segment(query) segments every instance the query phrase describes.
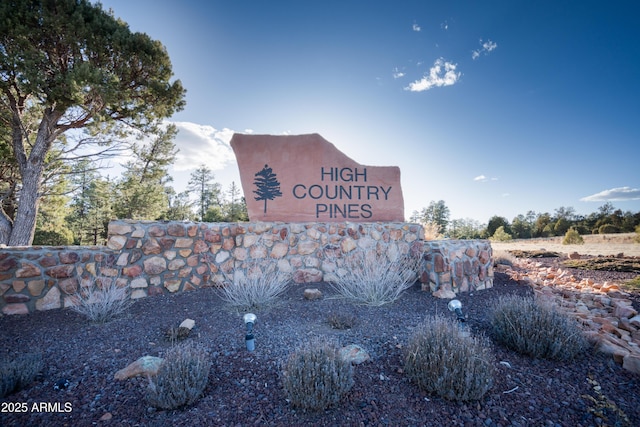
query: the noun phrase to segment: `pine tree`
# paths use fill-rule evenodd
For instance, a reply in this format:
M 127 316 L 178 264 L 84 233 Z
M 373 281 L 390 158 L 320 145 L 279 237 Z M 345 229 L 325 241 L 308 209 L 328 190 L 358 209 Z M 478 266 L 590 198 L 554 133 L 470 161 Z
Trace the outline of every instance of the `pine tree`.
M 280 184 L 273 170 L 266 163 L 263 169 L 255 174 L 254 186 L 255 184 L 257 186 L 257 190 L 252 191 L 256 194 L 255 200 L 258 201 L 264 200 L 264 212 L 266 215 L 267 209 L 267 200 L 273 200 L 277 197 L 283 196 L 280 190 Z
M 173 179 L 168 175 L 168 168 L 175 159 L 176 150 L 173 139 L 177 131 L 174 125 L 168 127 L 153 140 L 147 143 L 138 144 L 134 145 L 132 150 L 134 159 L 125 164 L 126 171 L 117 186 L 118 200 L 116 207 L 116 214 L 119 218 L 142 219 L 152 220 L 161 218 L 165 215 L 169 207 L 168 197 L 165 186 Z
M 212 208 L 220 209 L 220 185 L 214 181 L 215 176 L 212 171 L 204 164 L 202 164 L 191 174 L 187 189 L 196 195 L 197 199 L 198 215 L 200 221 L 204 221 L 207 216 L 209 216 L 211 221 L 217 221 L 221 214 L 217 213 L 212 216 L 207 213 Z

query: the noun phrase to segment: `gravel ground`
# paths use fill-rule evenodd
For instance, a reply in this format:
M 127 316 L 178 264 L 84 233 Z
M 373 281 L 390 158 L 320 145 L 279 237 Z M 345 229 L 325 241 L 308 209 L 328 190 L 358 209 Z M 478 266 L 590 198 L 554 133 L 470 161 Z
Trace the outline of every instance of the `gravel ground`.
M 11 356 L 21 351 L 40 351 L 44 356 L 46 367 L 42 377 L 25 389 L 1 399 L 0 426 L 194 426 L 198 425 L 229 426 L 265 425 L 272 426 L 586 426 L 640 425 L 640 377 L 623 370 L 611 358 L 591 351 L 573 362 L 531 360 L 494 344 L 497 371 L 494 386 L 481 401 L 465 403 L 447 401 L 419 390 L 403 375 L 404 349 L 413 328 L 427 315 L 437 313 L 452 317 L 446 308 L 447 301 L 434 298 L 417 284 L 394 303 L 381 307 L 358 306 L 338 299 L 326 298 L 333 293 L 326 283 L 291 287 L 277 307 L 256 311 L 256 352 L 247 352 L 244 346 L 243 313 L 232 310 L 221 301 L 212 288 L 177 295 L 145 298 L 136 302 L 123 317 L 105 324 L 92 324 L 71 310 L 54 310 L 22 316 L 0 317 L 0 356 Z M 355 385 L 339 405 L 319 413 L 309 413 L 292 409 L 286 400 L 279 377 L 281 363 L 294 348 L 316 336 L 330 336 L 340 345 L 359 344 L 371 354 L 371 360 L 355 367 Z M 171 345 L 164 336 L 165 331 L 180 324 L 186 318 L 195 319 L 196 325 L 189 339 L 202 344 L 210 351 L 213 363 L 209 381 L 203 397 L 190 407 L 174 411 L 162 411 L 151 408 L 145 399 L 146 379 L 113 380 L 114 373 L 143 355 L 161 356 Z M 460 296 L 470 329 L 475 333 L 487 332 L 490 303 L 501 294 L 529 294 L 531 289 L 510 279 L 504 274 L 496 273 L 494 288 Z M 332 329 L 327 320 L 331 313 L 355 315 L 355 326 L 346 330 Z M 586 275 L 597 280 L 619 280 L 632 278 L 635 274 L 575 271 L 576 275 Z M 318 287 L 326 297 L 317 301 L 304 301 L 302 293 L 306 287 Z M 60 412 L 34 411 L 33 404 L 40 402 L 60 405 Z M 61 377 L 71 381 L 68 389 L 55 391 L 53 385 Z M 27 402 L 26 413 L 10 412 Z

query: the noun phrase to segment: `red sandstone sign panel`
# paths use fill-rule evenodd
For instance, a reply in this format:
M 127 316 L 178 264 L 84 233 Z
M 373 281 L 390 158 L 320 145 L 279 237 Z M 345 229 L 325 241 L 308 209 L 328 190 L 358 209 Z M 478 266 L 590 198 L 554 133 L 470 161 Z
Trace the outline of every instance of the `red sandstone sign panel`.
M 317 134 L 280 136 L 233 134 L 231 144 L 237 159 L 250 221 L 278 221 L 293 222 L 336 221 L 368 222 L 381 221 L 404 221 L 404 203 L 400 180 L 400 169 L 396 167 L 361 165 L 342 153 L 332 144 Z

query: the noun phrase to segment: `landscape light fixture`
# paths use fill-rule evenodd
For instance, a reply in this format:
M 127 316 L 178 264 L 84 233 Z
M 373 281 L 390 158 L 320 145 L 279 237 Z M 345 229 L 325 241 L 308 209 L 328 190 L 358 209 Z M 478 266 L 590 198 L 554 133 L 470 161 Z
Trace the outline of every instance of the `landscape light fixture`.
M 255 341 L 253 333 L 253 326 L 257 319 L 256 315 L 252 313 L 248 313 L 243 316 L 244 322 L 246 326 L 246 332 L 245 339 L 246 347 L 248 351 L 254 351 L 255 347 Z
M 448 309 L 456 314 L 457 318 L 457 320 L 461 322 L 465 322 L 465 318 L 462 312 L 462 305 L 460 301 L 456 299 L 452 299 L 448 304 Z

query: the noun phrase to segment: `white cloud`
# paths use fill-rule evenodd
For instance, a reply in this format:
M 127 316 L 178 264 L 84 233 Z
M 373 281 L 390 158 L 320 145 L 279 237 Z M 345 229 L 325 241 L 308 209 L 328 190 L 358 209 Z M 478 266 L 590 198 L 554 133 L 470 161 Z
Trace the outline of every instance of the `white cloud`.
M 595 194 L 581 198 L 580 201 L 595 202 L 620 201 L 640 200 L 640 189 L 627 187 L 621 187 L 605 190 Z
M 405 73 L 401 71 L 396 67 L 397 68 L 394 68 L 392 75 L 394 79 L 397 79 L 405 76 Z
M 497 177 L 493 177 L 489 178 L 484 175 L 480 175 L 473 178 L 473 180 L 477 182 L 497 181 L 498 181 L 498 179 Z
M 472 59 L 478 59 L 482 54 L 487 55 L 491 52 L 497 48 L 497 43 L 494 42 L 490 40 L 485 41 L 484 43 L 481 38 L 479 42 L 481 44 L 481 48 L 476 50 L 472 51 Z
M 439 58 L 429 70 L 429 74 L 425 74 L 422 79 L 412 82 L 406 89 L 415 92 L 421 92 L 435 87 L 450 86 L 456 83 L 461 76 L 461 72 L 456 72 L 457 64 L 446 61 L 442 58 Z
M 414 23 L 412 27 L 413 31 L 418 32 L 422 31 L 421 30 L 421 28 L 418 24 Z
M 448 30 L 448 26 L 449 26 L 447 22 L 448 21 L 443 21 L 445 22 L 441 23 L 441 28 L 444 30 Z
M 225 128 L 221 130 L 217 130 L 211 126 L 188 122 L 173 122 L 179 130 L 175 140 L 176 147 L 179 151 L 176 156 L 176 160 L 173 166 L 176 171 L 192 170 L 204 164 L 213 171 L 220 170 L 236 159 L 229 144 L 229 142 L 235 131 Z

